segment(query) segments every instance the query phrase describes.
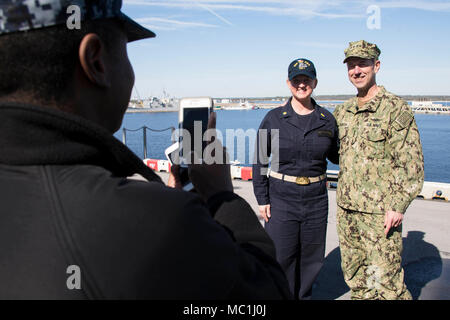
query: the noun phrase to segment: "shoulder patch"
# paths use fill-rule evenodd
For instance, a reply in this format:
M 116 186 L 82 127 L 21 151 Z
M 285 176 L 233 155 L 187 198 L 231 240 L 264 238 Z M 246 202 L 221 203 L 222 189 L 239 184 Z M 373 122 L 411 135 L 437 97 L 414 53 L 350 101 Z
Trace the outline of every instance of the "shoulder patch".
M 408 110 L 403 110 L 398 117 L 394 120 L 393 125 L 396 130 L 400 130 L 408 126 L 411 122 L 413 118 L 413 116 L 412 112 Z

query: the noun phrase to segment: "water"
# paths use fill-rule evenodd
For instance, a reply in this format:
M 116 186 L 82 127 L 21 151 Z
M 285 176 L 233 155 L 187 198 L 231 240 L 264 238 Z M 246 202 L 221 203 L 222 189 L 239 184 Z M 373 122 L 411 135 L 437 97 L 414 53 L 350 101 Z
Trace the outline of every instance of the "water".
M 416 114 L 415 118 L 421 135 L 425 164 L 425 180 L 429 181 L 450 183 L 450 116 L 444 115 Z M 217 110 L 217 128 L 225 135 L 221 140 L 227 146 L 226 129 L 243 129 L 244 132 L 249 129 L 257 130 L 262 119 L 270 109 L 260 109 L 256 110 Z M 121 129 L 114 135 L 122 141 L 122 128 L 137 129 L 146 126 L 153 129 L 163 129 L 178 126 L 178 112 L 165 112 L 161 113 L 126 113 Z M 171 143 L 171 129 L 161 132 L 152 132 L 147 130 L 147 157 L 155 159 L 165 159 L 164 151 Z M 238 141 L 235 137 L 235 148 L 232 152 L 228 149 L 232 159 L 238 159 L 243 164 L 249 165 L 253 158 L 254 140 L 247 138 L 245 145 L 246 150 L 237 150 Z M 127 131 L 127 146 L 140 157 L 144 157 L 142 137 L 142 129 L 135 132 Z M 338 170 L 338 166 L 330 163 L 328 169 Z

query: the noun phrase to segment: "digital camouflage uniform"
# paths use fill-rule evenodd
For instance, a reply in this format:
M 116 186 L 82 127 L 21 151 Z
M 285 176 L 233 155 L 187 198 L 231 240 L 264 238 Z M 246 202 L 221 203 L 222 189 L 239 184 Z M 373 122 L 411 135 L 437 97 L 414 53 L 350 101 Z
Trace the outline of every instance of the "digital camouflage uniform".
M 335 109 L 334 115 L 338 124 L 340 144 L 339 177 L 337 192 L 337 202 L 338 206 L 337 223 L 344 277 L 352 292 L 352 299 L 412 299 L 404 284 L 401 263 L 402 240 L 400 227 L 392 228 L 386 239 L 384 232 L 385 213 L 389 210 L 404 213 L 411 202 L 421 190 L 424 178 L 422 149 L 418 130 L 412 110 L 405 101 L 379 86 L 379 93 L 359 109 L 356 96 Z M 375 46 L 362 41 L 352 42 L 346 52 L 346 58 L 354 56 L 365 58 L 377 58 L 381 51 Z
M 128 36 L 128 42 L 148 38 L 155 37 L 155 34 L 151 31 L 142 27 L 121 12 L 122 0 L 2 0 L 0 3 L 0 35 L 3 34 L 30 30 L 69 23 L 71 21 L 70 16 L 78 12 L 80 16 L 80 21 L 113 18 L 119 19 L 123 24 Z M 75 12 L 74 7 L 80 10 Z

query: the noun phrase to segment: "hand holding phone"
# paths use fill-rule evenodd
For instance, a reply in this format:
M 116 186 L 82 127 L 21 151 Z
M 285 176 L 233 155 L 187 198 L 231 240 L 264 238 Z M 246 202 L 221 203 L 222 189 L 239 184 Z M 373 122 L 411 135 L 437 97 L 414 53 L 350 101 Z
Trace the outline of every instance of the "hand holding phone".
M 198 194 L 206 201 L 215 194 L 225 191 L 233 191 L 233 187 L 232 183 L 229 163 L 226 161 L 210 164 L 189 164 L 189 176 Z M 215 130 L 216 124 L 216 113 L 212 112 L 206 128 Z M 219 140 L 214 141 L 217 149 L 222 148 L 224 158 L 227 159 L 226 150 L 221 144 Z
M 194 187 L 189 178 L 188 169 L 187 165 L 180 165 L 179 152 L 180 154 L 180 143 L 176 142 L 165 150 L 165 154 L 172 167 L 171 171 L 171 177 L 168 178 L 174 178 L 174 181 L 170 181 L 171 187 L 175 187 L 180 186 L 183 190 L 188 191 L 192 191 Z
M 188 190 L 186 181 L 191 181 L 196 191 L 205 201 L 215 194 L 224 191 L 233 191 L 229 164 L 225 161 L 218 163 L 209 164 L 201 163 L 192 163 L 188 161 L 192 158 L 186 156 L 187 153 L 182 152 L 183 147 L 187 148 L 194 145 L 201 146 L 200 152 L 202 153 L 208 141 L 200 144 L 199 141 L 203 142 L 203 135 L 205 131 L 210 129 L 215 130 L 216 124 L 216 114 L 211 110 L 212 106 L 212 99 L 208 98 L 186 98 L 181 100 L 180 105 L 179 119 L 180 123 L 180 129 L 184 129 L 184 133 L 189 133 L 185 136 L 180 138 L 179 142 L 166 149 L 166 155 L 171 163 L 182 164 L 174 169 L 173 177 L 177 180 L 175 184 L 182 185 L 184 190 Z M 227 159 L 225 148 L 221 145 L 220 141 L 214 141 L 216 150 L 222 149 L 225 159 Z M 194 128 L 194 121 L 201 122 L 201 127 Z M 188 170 L 183 166 L 183 162 L 188 163 Z M 176 153 L 181 150 L 181 155 Z M 215 133 L 210 136 L 216 137 Z M 196 143 L 192 140 L 198 139 Z
M 187 185 L 186 181 L 191 183 L 195 188 L 196 191 L 205 201 L 215 194 L 224 191 L 233 191 L 233 184 L 231 180 L 230 165 L 225 161 L 221 163 L 207 164 L 189 164 L 189 170 L 182 169 L 181 167 L 176 165 L 172 167 L 172 173 L 174 181 L 170 182 L 175 186 L 178 186 L 183 189 L 189 191 L 189 187 L 182 187 Z M 175 144 L 166 149 L 167 158 L 172 162 L 176 163 L 174 152 L 176 153 L 179 147 L 178 143 Z M 213 111 L 209 120 L 207 128 L 210 129 L 215 129 L 216 125 L 216 115 Z M 227 158 L 225 149 L 218 140 L 213 142 L 216 143 L 216 149 L 222 148 L 226 159 Z
M 179 123 L 180 133 L 179 138 L 181 149 L 181 164 L 190 164 L 194 162 L 198 164 L 202 162 L 203 157 L 203 153 L 206 143 L 203 139 L 204 134 L 207 129 L 209 119 L 213 106 L 213 100 L 209 97 L 194 97 L 192 98 L 184 98 L 180 100 L 179 117 Z
M 196 160 L 201 159 L 195 163 L 201 163 L 205 144 L 203 140 L 203 135 L 207 129 L 209 117 L 213 107 L 213 100 L 209 97 L 193 97 L 191 98 L 183 98 L 180 100 L 179 115 L 179 126 L 180 132 L 178 138 L 178 142 L 166 149 L 165 153 L 167 158 L 172 165 L 179 165 L 173 169 L 177 172 L 172 173 L 177 183 L 181 184 L 183 190 L 190 191 L 194 188 L 190 181 L 188 173 L 188 164 L 192 163 Z

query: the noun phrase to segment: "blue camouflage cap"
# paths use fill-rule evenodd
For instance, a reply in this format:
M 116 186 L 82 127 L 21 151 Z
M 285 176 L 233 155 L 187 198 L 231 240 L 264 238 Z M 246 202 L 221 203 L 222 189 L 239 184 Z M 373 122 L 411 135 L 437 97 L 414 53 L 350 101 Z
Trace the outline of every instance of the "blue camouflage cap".
M 1 0 L 0 5 L 0 36 L 6 34 L 17 32 L 39 29 L 57 25 L 66 24 L 68 20 L 74 12 L 75 8 L 79 9 L 80 21 L 94 20 L 112 18 L 116 18 L 123 22 L 128 38 L 129 42 L 146 38 L 156 37 L 153 32 L 140 25 L 124 14 L 120 10 L 122 6 L 122 0 Z

